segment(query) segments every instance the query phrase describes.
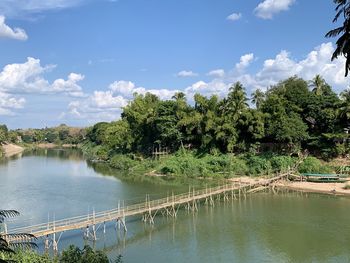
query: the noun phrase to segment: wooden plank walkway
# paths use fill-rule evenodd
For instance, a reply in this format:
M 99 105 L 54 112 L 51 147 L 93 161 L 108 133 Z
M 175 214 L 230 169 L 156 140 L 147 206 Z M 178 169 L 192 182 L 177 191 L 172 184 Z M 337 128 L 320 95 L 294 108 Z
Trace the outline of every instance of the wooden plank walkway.
M 268 179 L 249 184 L 247 183 L 235 183 L 194 191 L 190 191 L 184 194 L 174 195 L 164 198 L 152 201 L 150 200 L 140 203 L 100 212 L 74 217 L 64 219 L 35 225 L 17 228 L 9 229 L 7 233 L 29 233 L 34 235 L 38 238 L 56 234 L 57 233 L 81 229 L 86 229 L 93 225 L 93 230 L 95 233 L 95 226 L 99 224 L 103 224 L 114 221 L 121 223 L 126 231 L 125 218 L 140 215 L 147 217 L 143 217 L 144 221 L 148 220 L 153 224 L 153 219 L 157 212 L 165 209 L 167 214 L 175 216 L 177 211 L 181 206 L 186 205 L 193 208 L 197 208 L 197 202 L 212 199 L 213 197 L 223 195 L 230 193 L 234 194 L 241 191 L 246 193 L 248 189 L 253 192 L 252 190 L 268 186 L 274 182 L 287 177 L 291 173 L 290 172 Z M 7 240 L 11 242 L 13 240 Z

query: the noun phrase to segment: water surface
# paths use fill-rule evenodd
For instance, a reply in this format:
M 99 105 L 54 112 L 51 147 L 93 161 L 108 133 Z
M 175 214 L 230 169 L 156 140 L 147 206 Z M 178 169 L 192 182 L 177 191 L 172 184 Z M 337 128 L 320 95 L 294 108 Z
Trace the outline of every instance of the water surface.
M 116 229 L 113 223 L 108 224 L 106 235 L 99 227 L 97 243 L 89 243 L 106 251 L 112 259 L 122 253 L 124 262 L 299 262 L 350 262 L 350 199 L 346 198 L 311 194 L 307 195 L 295 192 L 276 195 L 269 193 L 254 194 L 245 199 L 224 203 L 216 203 L 215 207 L 200 206 L 197 214 L 180 211 L 177 218 L 156 217 L 154 226 L 142 223 L 138 217 L 127 219 L 128 231 L 126 235 Z M 27 153 L 20 158 L 0 162 L 0 199 L 2 209 L 15 209 L 21 212 L 21 216 L 9 222 L 11 226 L 16 226 L 46 222 L 48 217 L 57 219 L 85 214 L 93 209 L 97 211 L 115 208 L 119 199 L 129 203 L 134 203 L 144 199 L 146 194 L 151 194 L 151 198 L 159 198 L 172 191 L 178 192 L 185 191 L 188 186 L 177 186 L 137 181 L 126 181 L 114 171 L 87 163 L 79 151 L 45 150 Z M 64 248 L 73 243 L 80 246 L 84 244 L 82 230 L 63 233 L 60 239 L 59 248 Z M 102 175 L 101 171 L 116 174 L 114 177 Z

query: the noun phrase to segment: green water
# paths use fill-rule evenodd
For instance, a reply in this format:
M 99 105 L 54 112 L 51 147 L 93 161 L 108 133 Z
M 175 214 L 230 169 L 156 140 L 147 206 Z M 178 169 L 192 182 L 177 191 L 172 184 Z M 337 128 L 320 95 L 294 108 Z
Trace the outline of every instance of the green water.
M 154 226 L 142 223 L 138 217 L 127 220 L 128 231 L 126 235 L 116 230 L 113 224 L 108 224 L 106 235 L 99 227 L 97 243 L 89 243 L 106 251 L 112 259 L 122 253 L 124 262 L 307 262 L 350 262 L 350 199 L 346 198 L 309 194 L 293 193 L 274 194 L 264 193 L 248 196 L 248 198 L 227 203 L 216 203 L 215 207 L 200 206 L 196 214 L 180 211 L 177 218 L 156 217 Z M 18 209 L 23 216 L 9 222 L 10 226 L 16 226 L 46 222 L 48 217 L 57 219 L 84 214 L 93 209 L 97 211 L 116 207 L 119 199 L 129 203 L 143 201 L 146 194 L 151 194 L 151 198 L 158 198 L 172 191 L 178 192 L 186 191 L 187 185 L 177 186 L 137 181 L 121 180 L 122 176 L 113 177 L 105 176 L 100 172 L 111 174 L 117 172 L 87 163 L 79 151 L 48 150 L 28 153 L 19 158 L 0 162 L 0 200 L 2 209 Z M 71 243 L 81 246 L 84 244 L 82 230 L 62 234 L 58 248 L 65 248 Z

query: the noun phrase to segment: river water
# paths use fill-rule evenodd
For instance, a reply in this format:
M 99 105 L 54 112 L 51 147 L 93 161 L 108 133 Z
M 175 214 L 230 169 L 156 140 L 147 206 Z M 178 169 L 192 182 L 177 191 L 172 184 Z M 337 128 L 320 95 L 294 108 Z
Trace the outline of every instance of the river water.
M 130 218 L 127 222 L 128 232 L 117 231 L 113 224 L 108 224 L 106 234 L 99 227 L 97 243 L 91 245 L 106 251 L 111 259 L 121 254 L 124 262 L 301 262 L 350 262 L 350 199 L 346 198 L 293 192 L 274 195 L 270 193 L 253 194 L 246 199 L 225 203 L 216 203 L 215 207 L 200 206 L 198 213 L 190 213 L 180 210 L 177 219 L 156 216 L 154 226 L 142 223 L 140 218 Z M 8 222 L 11 227 L 48 222 L 48 218 L 58 219 L 86 214 L 93 210 L 99 211 L 117 207 L 118 199 L 128 203 L 135 203 L 145 199 L 145 194 L 150 194 L 151 199 L 160 198 L 172 192 L 185 192 L 189 185 L 176 186 L 137 180 L 125 180 L 114 171 L 109 169 L 87 163 L 79 151 L 57 150 L 43 150 L 24 154 L 20 157 L 0 161 L 0 209 L 15 209 L 21 212 L 21 216 Z M 84 245 L 83 234 L 81 230 L 61 234 L 59 249 L 66 248 L 69 244 Z M 113 173 L 117 176 L 104 175 Z M 42 245 L 39 240 L 40 250 Z

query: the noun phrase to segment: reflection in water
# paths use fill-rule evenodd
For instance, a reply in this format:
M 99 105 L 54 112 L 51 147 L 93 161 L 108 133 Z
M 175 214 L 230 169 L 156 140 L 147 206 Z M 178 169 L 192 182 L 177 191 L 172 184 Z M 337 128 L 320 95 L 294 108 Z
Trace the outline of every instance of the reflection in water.
M 350 254 L 348 247 L 350 240 L 350 200 L 345 198 L 308 194 L 282 192 L 278 195 L 267 193 L 251 195 L 246 199 L 223 203 L 216 203 L 215 207 L 201 205 L 197 214 L 180 209 L 177 219 L 156 216 L 154 226 L 142 223 L 139 217 L 127 219 L 128 232 L 124 235 L 122 231 L 116 231 L 114 222 L 107 224 L 106 234 L 103 234 L 103 227 L 99 227 L 96 248 L 105 249 L 112 259 L 121 253 L 125 262 L 302 262 L 350 262 Z M 151 194 L 152 198 L 159 198 L 173 191 L 178 192 L 187 191 L 188 186 L 177 186 L 135 180 L 124 180 L 128 175 L 119 174 L 103 164 L 87 163 L 80 152 L 76 150 L 54 150 L 50 149 L 24 153 L 22 158 L 14 158 L 0 162 L 0 190 L 1 208 L 19 210 L 23 215 L 10 222 L 10 226 L 33 224 L 46 222 L 48 217 L 57 219 L 84 214 L 93 209 L 99 211 L 116 207 L 119 199 L 128 203 L 136 203 L 144 200 L 146 194 Z M 73 243 L 83 247 L 83 230 L 64 233 L 58 247 L 62 249 Z M 101 176 L 101 174 L 113 175 L 114 177 Z

